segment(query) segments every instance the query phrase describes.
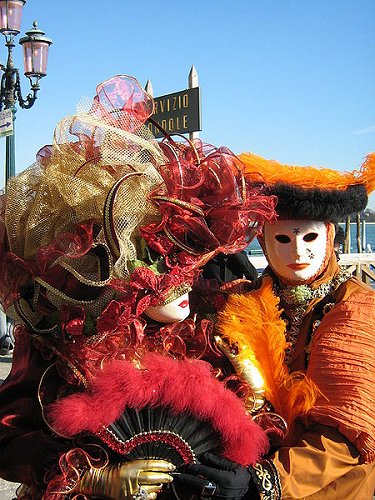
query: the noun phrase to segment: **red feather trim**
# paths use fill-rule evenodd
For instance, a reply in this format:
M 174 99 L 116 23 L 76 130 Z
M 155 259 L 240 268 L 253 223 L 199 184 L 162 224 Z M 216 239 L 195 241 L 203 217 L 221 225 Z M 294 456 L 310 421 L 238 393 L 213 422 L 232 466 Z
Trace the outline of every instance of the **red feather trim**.
M 63 435 L 73 436 L 85 430 L 96 434 L 104 426 L 108 426 L 120 416 L 126 407 L 140 409 L 146 406 L 167 406 L 177 414 L 188 411 L 196 418 L 210 423 L 214 429 L 220 433 L 223 446 L 223 455 L 227 458 L 243 465 L 253 464 L 267 451 L 268 443 L 265 433 L 246 413 L 242 402 L 218 380 L 213 377 L 208 364 L 201 361 L 177 360 L 149 352 L 142 360 L 142 369 L 137 369 L 130 362 L 118 360 L 111 362 L 107 367 L 97 374 L 90 392 L 71 395 L 51 405 L 49 413 L 53 428 Z

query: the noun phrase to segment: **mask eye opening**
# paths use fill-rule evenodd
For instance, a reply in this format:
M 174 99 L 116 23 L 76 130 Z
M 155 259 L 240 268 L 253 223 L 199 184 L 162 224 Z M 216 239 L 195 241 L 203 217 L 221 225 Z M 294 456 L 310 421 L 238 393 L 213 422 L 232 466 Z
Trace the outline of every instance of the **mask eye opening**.
M 318 236 L 318 233 L 314 232 L 313 232 L 306 234 L 303 238 L 303 240 L 306 242 L 311 242 L 315 240 Z
M 276 237 L 275 238 L 279 243 L 286 244 L 291 242 L 291 238 L 288 236 L 284 234 L 278 234 L 274 236 Z

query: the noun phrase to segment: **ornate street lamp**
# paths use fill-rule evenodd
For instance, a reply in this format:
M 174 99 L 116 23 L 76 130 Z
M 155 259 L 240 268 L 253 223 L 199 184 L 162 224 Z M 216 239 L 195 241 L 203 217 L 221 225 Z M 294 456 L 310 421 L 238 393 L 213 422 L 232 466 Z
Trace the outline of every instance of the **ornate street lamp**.
M 3 34 L 10 35 L 15 35 L 19 34 L 20 30 L 21 23 L 22 17 L 22 11 L 23 7 L 26 2 L 25 0 L 5 0 L 0 2 L 0 30 Z
M 24 54 L 24 71 L 30 82 L 31 91 L 26 98 L 22 98 L 19 70 L 14 67 L 13 52 L 15 38 L 20 32 L 22 13 L 26 0 L 0 0 L 0 32 L 5 36 L 5 45 L 8 50 L 8 57 L 6 65 L 0 63 L 0 72 L 2 72 L 0 88 L 0 136 L 6 136 L 5 186 L 10 178 L 15 175 L 15 152 L 14 123 L 17 101 L 21 108 L 27 109 L 32 107 L 36 99 L 39 88 L 39 80 L 46 75 L 49 46 L 53 41 L 45 37 L 45 33 L 38 29 L 36 21 L 30 31 L 26 32 L 26 36 L 20 39 Z M 12 351 L 14 343 L 11 333 L 11 323 L 4 318 L 0 318 L 1 329 L 0 336 L 0 356 Z
M 17 100 L 20 108 L 27 109 L 32 107 L 37 97 L 37 93 L 39 89 L 39 80 L 46 75 L 49 47 L 52 43 L 51 39 L 44 37 L 45 33 L 39 29 L 35 21 L 33 27 L 19 42 L 23 46 L 24 58 L 24 72 L 30 81 L 31 91 L 24 99 L 22 95 L 21 90 L 19 70 L 14 67 L 13 57 L 14 39 L 20 32 L 22 16 L 22 10 L 27 0 L 0 0 L 0 32 L 5 36 L 5 45 L 8 50 L 8 57 L 6 66 L 0 63 L 0 69 L 3 73 L 1 78 L 0 99 L 0 113 L 4 110 L 10 110 L 9 115 L 4 116 L 5 124 L 0 119 L 0 135 L 2 126 L 13 125 L 15 117 Z M 5 183 L 11 177 L 15 175 L 15 151 L 14 128 L 11 126 L 6 136 L 6 162 Z

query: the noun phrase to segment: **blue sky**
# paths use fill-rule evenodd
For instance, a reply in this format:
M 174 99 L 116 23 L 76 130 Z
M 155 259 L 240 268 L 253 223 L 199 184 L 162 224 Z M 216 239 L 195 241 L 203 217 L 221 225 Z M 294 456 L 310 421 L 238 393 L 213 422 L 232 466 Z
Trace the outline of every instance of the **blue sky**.
M 249 151 L 287 163 L 318 165 L 341 170 L 351 170 L 359 166 L 368 152 L 375 150 L 375 0 L 197 0 L 183 1 L 139 0 L 131 2 L 127 0 L 100 1 L 96 0 L 28 0 L 24 9 L 21 35 L 32 26 L 34 19 L 55 43 L 51 46 L 47 77 L 42 80 L 38 100 L 31 110 L 17 110 L 16 131 L 16 170 L 21 171 L 33 162 L 38 148 L 51 142 L 55 126 L 62 117 L 75 112 L 76 105 L 82 96 L 93 96 L 98 83 L 116 74 L 134 75 L 143 86 L 150 77 L 156 96 L 185 89 L 192 64 L 197 68 L 202 95 L 202 139 L 216 145 L 226 145 L 237 153 Z M 15 61 L 17 67 L 23 68 L 21 49 L 17 42 Z M 22 76 L 23 94 L 28 93 L 28 81 Z M 0 138 L 0 152 L 5 155 L 5 140 Z M 3 46 L 0 59 L 4 61 L 7 55 Z M 370 207 L 375 209 L 375 197 L 371 196 Z

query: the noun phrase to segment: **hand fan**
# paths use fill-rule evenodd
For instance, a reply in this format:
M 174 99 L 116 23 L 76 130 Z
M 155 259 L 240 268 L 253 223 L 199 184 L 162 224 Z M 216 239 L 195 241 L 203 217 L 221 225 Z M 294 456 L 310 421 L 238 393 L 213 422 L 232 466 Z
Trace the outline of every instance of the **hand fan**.
M 138 458 L 159 458 L 168 460 L 178 466 L 184 463 L 194 463 L 205 451 L 214 451 L 242 465 L 253 464 L 267 448 L 267 439 L 263 430 L 252 421 L 240 399 L 213 376 L 208 363 L 194 360 L 176 360 L 168 356 L 148 352 L 141 361 L 141 366 L 137 367 L 131 362 L 119 360 L 113 361 L 97 374 L 91 387 L 86 392 L 73 394 L 52 404 L 48 412 L 51 425 L 57 432 L 70 437 L 91 434 L 97 436 L 110 448 L 127 460 Z

